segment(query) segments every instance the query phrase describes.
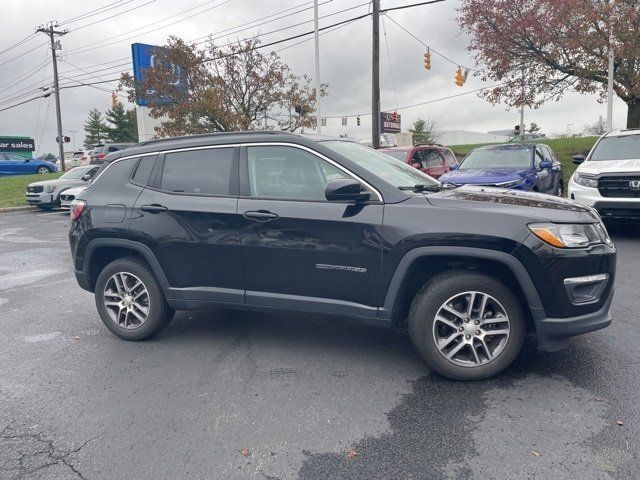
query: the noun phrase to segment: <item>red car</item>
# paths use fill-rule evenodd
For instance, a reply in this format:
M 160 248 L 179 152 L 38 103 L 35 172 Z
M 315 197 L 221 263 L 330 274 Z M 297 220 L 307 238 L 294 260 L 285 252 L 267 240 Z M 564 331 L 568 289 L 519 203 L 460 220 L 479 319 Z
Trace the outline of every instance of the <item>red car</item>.
M 380 151 L 416 168 L 429 175 L 434 178 L 438 178 L 442 175 L 450 170 L 451 165 L 458 163 L 455 156 L 451 150 L 443 145 L 435 144 L 419 144 L 412 147 L 395 147 L 381 148 Z

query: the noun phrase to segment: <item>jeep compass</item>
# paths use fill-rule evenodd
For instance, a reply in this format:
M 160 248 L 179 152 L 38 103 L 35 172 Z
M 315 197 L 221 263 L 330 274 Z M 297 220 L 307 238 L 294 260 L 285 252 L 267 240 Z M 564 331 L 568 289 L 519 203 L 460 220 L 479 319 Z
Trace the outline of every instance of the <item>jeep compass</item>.
M 96 309 L 108 330 L 125 340 L 144 340 L 163 330 L 171 320 L 175 310 L 190 310 L 216 305 L 248 309 L 313 312 L 359 318 L 389 326 L 406 327 L 418 352 L 433 370 L 452 379 L 479 379 L 494 375 L 511 364 L 520 351 L 527 333 L 535 334 L 540 348 L 553 351 L 566 345 L 569 337 L 609 326 L 615 269 L 615 249 L 597 213 L 592 208 L 564 199 L 533 193 L 476 186 L 442 189 L 439 182 L 412 167 L 362 145 L 339 139 L 303 136 L 279 132 L 239 132 L 149 141 L 107 156 L 94 181 L 71 202 L 70 242 L 76 277 L 81 287 L 95 294 Z

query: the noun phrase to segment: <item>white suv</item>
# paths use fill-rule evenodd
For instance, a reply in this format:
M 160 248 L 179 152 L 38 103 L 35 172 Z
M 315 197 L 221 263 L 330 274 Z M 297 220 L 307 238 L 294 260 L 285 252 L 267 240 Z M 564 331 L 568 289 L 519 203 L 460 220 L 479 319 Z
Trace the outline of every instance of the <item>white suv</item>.
M 580 164 L 568 183 L 568 197 L 581 203 L 594 207 L 600 214 L 603 219 L 640 219 L 640 129 L 630 129 L 609 132 L 600 137 L 587 156 L 577 155 L 573 156 L 573 163 Z

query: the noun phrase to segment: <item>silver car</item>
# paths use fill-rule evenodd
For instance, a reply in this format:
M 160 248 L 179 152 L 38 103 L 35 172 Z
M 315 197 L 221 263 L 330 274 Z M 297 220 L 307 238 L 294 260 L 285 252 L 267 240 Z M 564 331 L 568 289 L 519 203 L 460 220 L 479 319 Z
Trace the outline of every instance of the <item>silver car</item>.
M 49 210 L 60 205 L 60 194 L 69 188 L 81 186 L 86 186 L 91 179 L 100 167 L 97 165 L 89 165 L 74 168 L 57 179 L 35 182 L 28 185 L 25 194 L 26 198 L 26 202 L 30 205 L 36 206 L 43 210 Z
M 75 199 L 75 197 L 87 187 L 87 185 L 75 187 L 64 190 L 60 195 L 60 207 L 64 210 L 69 210 L 71 202 Z

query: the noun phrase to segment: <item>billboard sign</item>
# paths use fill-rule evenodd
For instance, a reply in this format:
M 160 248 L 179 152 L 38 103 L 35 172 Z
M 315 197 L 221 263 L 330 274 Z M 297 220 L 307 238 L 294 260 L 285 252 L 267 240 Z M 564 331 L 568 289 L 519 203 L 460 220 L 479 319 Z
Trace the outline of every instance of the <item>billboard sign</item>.
M 380 119 L 381 133 L 401 133 L 401 115 L 394 112 L 380 112 Z
M 137 85 L 141 84 L 145 77 L 145 70 L 154 66 L 158 60 L 157 52 L 162 51 L 164 47 L 138 43 L 132 44 L 132 54 L 134 78 Z M 158 92 L 152 89 L 143 90 L 137 87 L 136 104 L 140 106 L 147 106 L 151 103 L 162 104 L 166 104 L 173 103 L 174 100 L 165 95 L 158 94 Z M 180 67 L 174 66 L 173 68 L 177 78 L 175 85 L 179 92 L 187 93 L 187 81 L 186 76 Z
M 0 137 L 0 152 L 11 152 L 22 153 L 31 152 L 35 151 L 35 143 L 34 139 L 26 137 Z

